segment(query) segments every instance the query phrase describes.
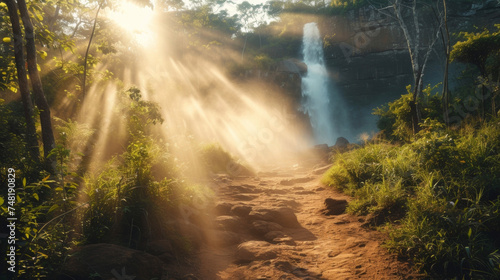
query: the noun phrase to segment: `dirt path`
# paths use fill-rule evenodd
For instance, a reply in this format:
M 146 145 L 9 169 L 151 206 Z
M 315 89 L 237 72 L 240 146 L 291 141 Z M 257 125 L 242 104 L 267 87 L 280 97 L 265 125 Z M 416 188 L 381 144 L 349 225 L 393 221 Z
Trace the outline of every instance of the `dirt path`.
M 346 214 L 332 215 L 324 215 L 325 199 L 330 198 L 336 199 L 336 207 L 343 207 L 341 200 L 349 200 L 350 198 L 331 189 L 323 187 L 320 182 L 321 174 L 328 166 L 321 168 L 309 168 L 261 173 L 256 177 L 232 179 L 224 176 L 217 177 L 214 181 L 218 194 L 218 201 L 213 214 L 214 219 L 211 229 L 206 230 L 206 242 L 201 246 L 196 270 L 193 269 L 193 275 L 202 280 L 220 279 L 360 279 L 418 279 L 417 275 L 411 273 L 408 265 L 399 261 L 380 246 L 386 236 L 365 226 L 365 218 Z

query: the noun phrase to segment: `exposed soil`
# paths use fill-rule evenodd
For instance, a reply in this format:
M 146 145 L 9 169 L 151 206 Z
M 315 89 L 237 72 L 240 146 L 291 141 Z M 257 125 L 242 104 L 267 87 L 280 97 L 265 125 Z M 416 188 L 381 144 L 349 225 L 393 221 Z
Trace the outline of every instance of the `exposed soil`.
M 217 205 L 212 214 L 213 220 L 204 228 L 205 237 L 195 258 L 191 260 L 191 267 L 182 279 L 336 279 L 421 279 L 422 277 L 413 272 L 409 264 L 399 260 L 380 245 L 388 236 L 367 226 L 367 218 L 343 213 L 345 202 L 352 198 L 321 185 L 320 178 L 328 166 L 324 163 L 320 164 L 316 162 L 314 167 L 294 167 L 277 169 L 261 173 L 254 177 L 231 178 L 221 175 L 214 178 L 214 188 L 217 192 Z M 327 198 L 330 205 L 327 210 L 324 202 Z

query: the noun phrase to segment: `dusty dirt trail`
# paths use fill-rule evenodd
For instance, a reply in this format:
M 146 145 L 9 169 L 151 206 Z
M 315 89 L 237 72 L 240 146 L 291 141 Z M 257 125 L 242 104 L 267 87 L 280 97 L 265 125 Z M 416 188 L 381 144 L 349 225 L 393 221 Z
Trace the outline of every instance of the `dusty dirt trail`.
M 342 200 L 350 200 L 347 196 L 321 185 L 320 178 L 328 166 L 323 164 L 314 168 L 298 168 L 287 170 L 274 170 L 270 172 L 260 173 L 255 177 L 244 177 L 233 179 L 221 175 L 214 179 L 218 198 L 210 228 L 205 230 L 207 241 L 201 246 L 195 266 L 192 279 L 210 280 L 215 279 L 318 279 L 419 279 L 418 275 L 412 273 L 410 267 L 379 246 L 387 236 L 366 226 L 365 217 L 354 216 L 347 214 L 325 215 L 325 199 L 332 198 L 339 201 L 332 201 L 331 208 L 333 212 L 343 209 Z

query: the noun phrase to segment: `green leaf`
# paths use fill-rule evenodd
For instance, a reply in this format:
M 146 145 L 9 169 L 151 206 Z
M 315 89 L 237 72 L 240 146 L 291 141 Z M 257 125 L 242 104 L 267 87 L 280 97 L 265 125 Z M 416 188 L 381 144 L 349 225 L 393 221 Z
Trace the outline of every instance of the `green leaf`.
M 51 206 L 47 213 L 47 214 L 59 208 L 60 206 L 57 204 L 55 204 Z
M 4 204 L 4 200 L 3 197 L 0 196 L 0 206 Z
M 23 178 L 23 183 L 22 181 L 23 187 L 26 187 L 26 178 Z
M 33 197 L 38 201 L 39 201 L 39 197 L 37 193 L 33 193 Z
M 469 228 L 468 234 L 468 238 L 471 238 L 472 232 L 472 228 Z

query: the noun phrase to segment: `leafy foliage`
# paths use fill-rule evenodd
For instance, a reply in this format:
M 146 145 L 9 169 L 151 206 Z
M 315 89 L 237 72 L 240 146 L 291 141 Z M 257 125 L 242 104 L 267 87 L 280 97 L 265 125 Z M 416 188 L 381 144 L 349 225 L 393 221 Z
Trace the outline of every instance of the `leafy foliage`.
M 412 89 L 410 85 L 407 88 L 407 94 L 403 95 L 398 99 L 374 110 L 373 114 L 380 116 L 380 118 L 377 123 L 378 128 L 383 131 L 386 137 L 392 140 L 403 141 L 409 142 L 413 137 L 412 128 L 412 121 L 410 109 L 410 101 L 412 101 Z M 441 99 L 437 91 L 438 85 L 432 87 L 429 84 L 424 90 L 418 104 L 421 108 L 422 119 L 438 120 L 439 122 L 442 118 Z
M 500 23 L 496 25 L 498 32 L 490 32 L 489 30 L 485 30 L 479 33 L 473 33 L 465 32 L 458 34 L 466 41 L 460 41 L 455 44 L 451 53 L 451 59 L 464 63 L 470 63 L 476 65 L 480 71 L 481 75 L 485 76 L 489 73 L 495 72 L 498 73 L 498 64 L 494 61 L 498 61 L 498 57 L 500 50 Z

